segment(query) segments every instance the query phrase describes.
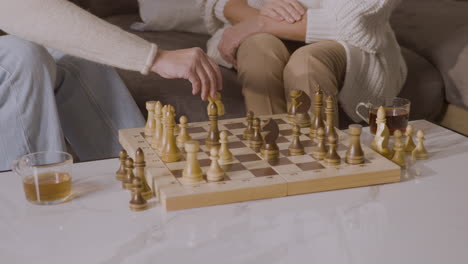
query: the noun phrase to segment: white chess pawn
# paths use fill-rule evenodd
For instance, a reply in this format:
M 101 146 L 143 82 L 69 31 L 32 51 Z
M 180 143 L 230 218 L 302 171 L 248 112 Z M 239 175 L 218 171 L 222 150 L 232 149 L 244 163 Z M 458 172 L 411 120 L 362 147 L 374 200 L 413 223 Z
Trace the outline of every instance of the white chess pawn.
M 222 181 L 224 178 L 224 171 L 220 166 L 218 162 L 219 158 L 218 153 L 218 149 L 214 147 L 210 149 L 210 155 L 211 163 L 209 168 L 207 172 L 207 180 L 210 181 Z
M 418 130 L 417 135 L 417 143 L 415 148 L 412 152 L 412 155 L 413 159 L 418 160 L 424 160 L 428 159 L 428 153 L 424 146 L 423 142 L 425 141 L 424 133 L 422 130 Z
M 219 152 L 220 159 L 219 161 L 221 164 L 226 163 L 232 162 L 233 160 L 233 156 L 228 147 L 228 135 L 226 131 L 222 131 L 220 134 L 220 142 L 221 144 Z
M 191 136 L 188 134 L 187 130 L 188 124 L 188 120 L 186 116 L 181 116 L 179 120 L 180 122 L 180 131 L 178 136 L 177 137 L 177 145 L 184 150 L 183 145 L 184 147 L 185 142 L 191 140 Z

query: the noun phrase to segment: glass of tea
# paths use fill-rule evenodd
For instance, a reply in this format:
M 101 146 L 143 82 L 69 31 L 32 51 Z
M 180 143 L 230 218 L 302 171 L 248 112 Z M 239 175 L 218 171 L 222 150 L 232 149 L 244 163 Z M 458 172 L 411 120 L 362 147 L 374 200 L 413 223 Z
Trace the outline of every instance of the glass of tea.
M 369 124 L 370 130 L 372 134 L 375 134 L 377 129 L 376 119 L 377 117 L 377 111 L 380 106 L 384 107 L 386 115 L 386 124 L 388 128 L 391 136 L 395 130 L 400 130 L 404 135 L 408 123 L 410 110 L 410 101 L 407 99 L 395 97 L 386 97 L 384 98 L 372 100 L 366 103 L 362 102 L 356 106 L 356 114 Z M 359 111 L 364 108 L 366 110 Z
M 73 160 L 72 156 L 68 153 L 55 151 L 47 151 L 43 152 L 39 152 L 26 155 L 13 162 L 13 171 L 21 177 L 26 198 L 31 203 L 42 205 L 57 204 L 65 201 L 71 196 L 72 182 L 71 172 L 72 168 Z

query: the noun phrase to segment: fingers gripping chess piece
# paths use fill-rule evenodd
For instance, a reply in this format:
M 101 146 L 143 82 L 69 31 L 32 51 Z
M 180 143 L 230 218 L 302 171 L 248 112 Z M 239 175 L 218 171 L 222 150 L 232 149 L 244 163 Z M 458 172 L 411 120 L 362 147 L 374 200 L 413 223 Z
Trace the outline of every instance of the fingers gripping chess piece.
M 406 140 L 404 146 L 404 148 L 405 152 L 409 152 L 410 153 L 414 150 L 416 146 L 413 140 L 414 130 L 413 126 L 412 125 L 408 125 L 406 129 L 405 136 L 406 134 Z
M 304 127 L 309 127 L 311 123 L 309 114 L 308 112 L 310 108 L 311 104 L 311 100 L 309 96 L 303 91 L 299 91 L 299 95 L 296 98 L 297 104 L 295 117 L 295 121 L 299 126 Z
M 317 131 L 317 145 L 313 148 L 312 155 L 315 159 L 319 160 L 323 160 L 326 154 L 325 142 L 324 131 L 323 127 L 320 127 Z
M 288 120 L 292 122 L 296 121 L 295 120 L 295 116 L 297 112 L 298 103 L 297 98 L 300 94 L 299 90 L 292 90 L 289 92 L 290 100 L 290 105 L 288 111 Z
M 337 146 L 337 144 L 338 138 L 334 135 L 332 134 L 328 136 L 328 151 L 324 159 L 326 165 L 328 165 L 335 166 L 340 164 L 341 163 L 341 159 L 336 150 Z
M 162 113 L 162 106 L 161 102 L 157 101 L 155 105 L 154 115 L 155 123 L 155 128 L 152 140 L 151 141 L 151 147 L 156 150 L 160 148 L 159 145 L 161 141 L 163 132 Z
M 219 140 L 218 115 L 218 109 L 216 104 L 214 101 L 210 101 L 208 105 L 208 116 L 210 123 L 210 127 L 206 140 L 206 145 L 207 149 L 211 149 L 211 147 L 216 147 L 217 149 L 220 145 Z
M 253 122 L 253 128 L 254 132 L 249 142 L 249 146 L 255 151 L 258 152 L 263 144 L 263 138 L 261 134 L 260 120 L 259 118 L 255 118 Z
M 324 123 L 322 115 L 323 99 L 323 93 L 320 87 L 319 85 L 314 95 L 314 117 L 311 124 L 310 131 L 310 135 L 311 139 L 315 139 L 319 128 L 324 128 Z
M 177 138 L 177 144 L 180 148 L 184 149 L 184 146 L 185 142 L 191 140 L 191 138 L 187 130 L 188 124 L 188 120 L 186 116 L 181 116 L 179 121 L 180 123 L 180 132 Z
M 222 131 L 220 134 L 220 142 L 221 144 L 219 152 L 220 160 L 218 161 L 222 164 L 228 163 L 233 161 L 233 156 L 231 152 L 228 147 L 228 135 L 226 131 Z
M 185 167 L 183 171 L 182 182 L 187 184 L 202 182 L 203 180 L 203 172 L 199 164 L 197 154 L 199 150 L 199 141 L 187 141 L 185 144 L 185 150 L 187 154 Z
M 389 159 L 393 156 L 393 155 L 392 151 L 388 148 L 389 139 L 390 135 L 388 127 L 386 125 L 386 121 L 385 110 L 383 106 L 380 106 L 377 112 L 377 119 L 376 117 L 377 128 L 375 136 L 372 142 L 372 148 L 379 153 Z
M 135 177 L 133 170 L 134 168 L 134 162 L 132 158 L 128 157 L 125 164 L 126 170 L 126 175 L 123 181 L 122 182 L 122 188 L 128 190 L 131 188 L 133 180 Z
M 404 145 L 403 145 L 401 137 L 402 137 L 402 134 L 400 130 L 395 130 L 394 133 L 394 146 L 393 148 L 394 152 L 393 156 L 391 160 L 395 163 L 404 168 L 406 167 Z
M 247 124 L 247 126 L 243 133 L 243 139 L 246 140 L 250 140 L 253 134 L 253 127 L 254 113 L 251 111 L 249 111 L 246 118 Z
M 179 148 L 177 147 L 176 140 L 174 133 L 175 120 L 174 119 L 175 113 L 174 115 L 173 109 L 169 108 L 166 114 L 165 122 L 166 140 L 164 147 L 163 145 L 162 155 L 161 159 L 165 162 L 168 163 L 179 161 L 181 157 L 181 154 Z
M 141 193 L 145 200 L 150 200 L 153 196 L 154 198 L 153 193 L 147 182 L 145 174 L 145 169 L 146 165 L 144 153 L 142 149 L 138 148 L 135 155 L 135 161 L 134 165 L 136 171 L 135 176 L 140 179 L 142 187 L 141 192 Z
M 154 132 L 155 127 L 155 123 L 154 114 L 155 106 L 156 102 L 154 101 L 150 101 L 146 102 L 146 108 L 148 112 L 148 116 L 146 125 L 144 131 L 145 136 L 152 136 Z
M 418 130 L 417 133 L 416 138 L 417 136 L 417 143 L 415 148 L 412 152 L 412 155 L 413 159 L 418 160 L 426 160 L 428 157 L 428 153 L 423 144 L 425 140 L 424 133 L 422 130 Z
M 299 125 L 295 124 L 293 126 L 293 138 L 290 145 L 288 149 L 289 153 L 289 155 L 294 156 L 304 155 L 305 154 L 304 147 L 301 142 L 300 139 L 301 133 L 301 129 Z
M 275 160 L 279 158 L 279 148 L 276 142 L 278 138 L 279 134 L 279 128 L 277 123 L 274 119 L 270 118 L 265 122 L 265 123 L 262 128 L 262 131 L 266 133 L 264 137 L 264 141 L 261 147 L 261 155 L 264 159 L 269 160 Z
M 346 153 L 346 162 L 349 164 L 355 165 L 364 163 L 364 153 L 361 146 L 360 138 L 362 131 L 362 126 L 358 124 L 351 124 L 348 129 L 350 136 L 349 146 Z
M 335 113 L 334 102 L 332 96 L 328 96 L 326 99 L 326 104 L 325 113 L 326 117 L 325 128 L 325 136 L 327 137 L 331 134 L 332 134 L 338 138 L 338 135 L 335 130 Z
M 148 205 L 146 200 L 145 199 L 142 194 L 142 186 L 141 181 L 139 178 L 135 178 L 132 182 L 131 187 L 132 193 L 131 197 L 132 197 L 129 203 L 129 206 L 132 211 L 141 211 L 147 209 Z
M 218 150 L 217 148 L 211 148 L 210 153 L 210 157 L 211 163 L 209 168 L 207 172 L 207 180 L 210 181 L 214 182 L 221 181 L 224 179 L 224 171 L 220 166 L 218 162 L 219 159 Z
M 119 158 L 120 164 L 119 168 L 116 172 L 116 179 L 120 181 L 124 181 L 123 180 L 126 175 L 126 168 L 125 166 L 126 160 L 128 156 L 126 150 L 121 150 L 119 154 Z

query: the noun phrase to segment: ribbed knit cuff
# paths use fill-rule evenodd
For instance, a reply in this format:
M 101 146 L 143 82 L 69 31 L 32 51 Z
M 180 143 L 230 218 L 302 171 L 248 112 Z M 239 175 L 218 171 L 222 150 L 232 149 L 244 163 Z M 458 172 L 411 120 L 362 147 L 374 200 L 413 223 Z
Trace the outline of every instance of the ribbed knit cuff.
M 230 23 L 224 15 L 224 10 L 225 6 L 228 2 L 230 0 L 218 0 L 216 4 L 214 9 L 215 15 L 217 18 L 226 24 L 230 24 Z
M 324 9 L 307 9 L 307 18 L 306 43 L 309 43 L 317 41 L 324 40 L 337 39 L 337 28 L 336 26 L 337 22 L 335 17 Z
M 152 66 L 158 50 L 158 47 L 153 43 L 151 43 L 151 48 L 144 66 L 142 70 L 141 69 L 141 74 L 146 75 L 149 73 L 150 69 Z

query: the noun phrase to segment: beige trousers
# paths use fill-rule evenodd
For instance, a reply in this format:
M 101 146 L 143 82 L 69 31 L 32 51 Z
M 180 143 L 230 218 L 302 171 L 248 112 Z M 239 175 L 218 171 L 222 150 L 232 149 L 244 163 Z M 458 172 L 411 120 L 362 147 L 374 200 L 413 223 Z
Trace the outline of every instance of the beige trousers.
M 287 111 L 287 98 L 289 99 L 289 90 L 295 89 L 304 91 L 309 95 L 313 94 L 316 86 L 320 85 L 326 95 L 332 95 L 335 99 L 343 83 L 346 70 L 346 52 L 342 45 L 334 41 L 322 41 L 307 45 L 297 42 L 285 42 L 270 34 L 261 33 L 250 37 L 243 42 L 237 51 L 238 71 L 239 77 L 242 83 L 247 110 L 251 110 L 257 115 L 264 115 L 284 113 Z

